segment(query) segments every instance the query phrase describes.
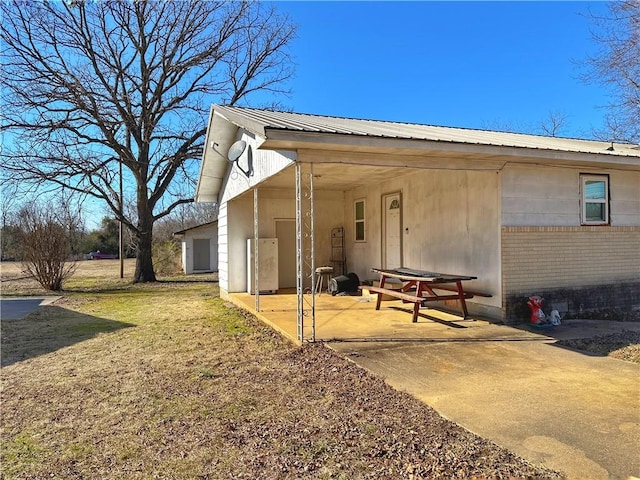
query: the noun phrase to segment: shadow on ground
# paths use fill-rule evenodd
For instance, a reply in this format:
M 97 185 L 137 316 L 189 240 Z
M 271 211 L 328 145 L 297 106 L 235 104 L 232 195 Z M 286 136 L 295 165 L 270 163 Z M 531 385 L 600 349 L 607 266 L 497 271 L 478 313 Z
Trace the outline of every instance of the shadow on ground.
M 638 345 L 640 345 L 640 332 L 631 330 L 622 330 L 621 332 L 601 335 L 595 337 L 563 340 L 558 340 L 554 345 L 560 347 L 566 348 L 597 356 L 608 356 L 614 352 L 621 352 L 626 349 L 635 348 L 635 353 L 628 349 L 622 358 L 620 353 L 614 355 L 618 358 L 631 359 L 624 357 L 638 356 Z
M 156 283 L 165 284 L 174 284 L 185 283 L 189 284 L 194 283 L 207 283 L 218 284 L 218 278 L 202 278 L 194 277 L 192 278 L 166 279 L 158 279 Z
M 136 325 L 79 313 L 56 306 L 41 306 L 39 310 L 21 319 L 2 321 L 1 351 L 1 363 L 2 367 L 52 352 L 95 337 L 100 334 L 113 332 Z
M 541 328 L 527 324 L 513 325 L 517 328 L 544 336 L 551 340 L 555 340 L 554 346 L 572 350 L 589 356 L 606 356 L 615 351 L 628 347 L 640 344 L 640 322 L 630 322 L 607 320 L 577 319 L 564 320 L 560 326 Z

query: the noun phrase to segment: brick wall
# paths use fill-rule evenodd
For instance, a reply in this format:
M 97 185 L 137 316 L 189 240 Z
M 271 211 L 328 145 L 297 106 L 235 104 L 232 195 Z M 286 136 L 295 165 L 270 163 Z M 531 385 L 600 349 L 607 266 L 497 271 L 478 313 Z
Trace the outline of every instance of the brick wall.
M 530 313 L 525 301 L 529 295 L 542 295 L 545 299 L 545 309 L 547 313 L 553 307 L 573 313 L 618 310 L 631 311 L 640 309 L 640 227 L 607 227 L 503 227 L 501 234 L 502 276 L 504 321 L 511 323 L 527 320 Z

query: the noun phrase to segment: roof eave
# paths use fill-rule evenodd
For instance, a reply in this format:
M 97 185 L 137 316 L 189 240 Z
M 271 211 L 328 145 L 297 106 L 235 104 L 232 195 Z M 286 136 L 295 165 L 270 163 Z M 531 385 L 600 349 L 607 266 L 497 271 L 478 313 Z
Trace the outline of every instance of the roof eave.
M 202 224 L 195 226 L 179 231 L 173 233 L 173 236 L 184 236 L 187 232 L 198 229 L 207 227 L 218 223 L 218 220 L 213 220 L 213 221 Z
M 217 105 L 213 105 L 212 108 L 217 114 L 229 122 L 240 128 L 244 129 L 252 133 L 261 137 L 266 137 L 265 130 L 265 124 L 241 113 L 243 111 L 234 110 L 233 108 L 229 108 Z
M 201 203 L 217 203 L 219 194 L 222 190 L 228 166 L 227 153 L 237 134 L 238 126 L 228 120 L 217 112 L 215 104 L 211 109 L 201 164 L 195 194 L 195 201 Z
M 352 151 L 362 153 L 374 153 L 387 152 L 410 156 L 430 156 L 439 152 L 456 153 L 466 156 L 492 157 L 490 158 L 502 157 L 511 162 L 522 161 L 526 163 L 551 160 L 560 164 L 568 164 L 603 166 L 608 166 L 640 170 L 640 155 L 626 155 L 615 152 L 604 151 L 600 153 L 505 145 L 498 145 L 420 139 L 379 137 L 347 134 L 307 132 L 267 128 L 265 129 L 266 139 L 259 148 L 271 150 L 299 150 Z

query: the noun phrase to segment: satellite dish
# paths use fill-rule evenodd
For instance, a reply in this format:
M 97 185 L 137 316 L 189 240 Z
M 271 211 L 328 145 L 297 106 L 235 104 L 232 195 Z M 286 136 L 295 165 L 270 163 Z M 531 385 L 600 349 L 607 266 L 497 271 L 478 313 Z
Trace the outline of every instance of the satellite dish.
M 231 145 L 228 152 L 228 159 L 230 162 L 234 162 L 239 159 L 244 152 L 247 146 L 247 142 L 240 140 Z

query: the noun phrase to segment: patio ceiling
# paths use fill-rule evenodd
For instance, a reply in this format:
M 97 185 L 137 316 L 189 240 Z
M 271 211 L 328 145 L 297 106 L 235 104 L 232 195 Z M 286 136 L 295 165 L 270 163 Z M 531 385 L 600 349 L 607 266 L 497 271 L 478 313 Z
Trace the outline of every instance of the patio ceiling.
M 346 164 L 313 164 L 314 190 L 326 190 L 343 191 L 352 188 L 372 184 L 377 184 L 394 177 L 407 174 L 407 167 L 386 167 Z M 267 179 L 261 186 L 286 189 L 295 188 L 295 170 L 294 165 Z

